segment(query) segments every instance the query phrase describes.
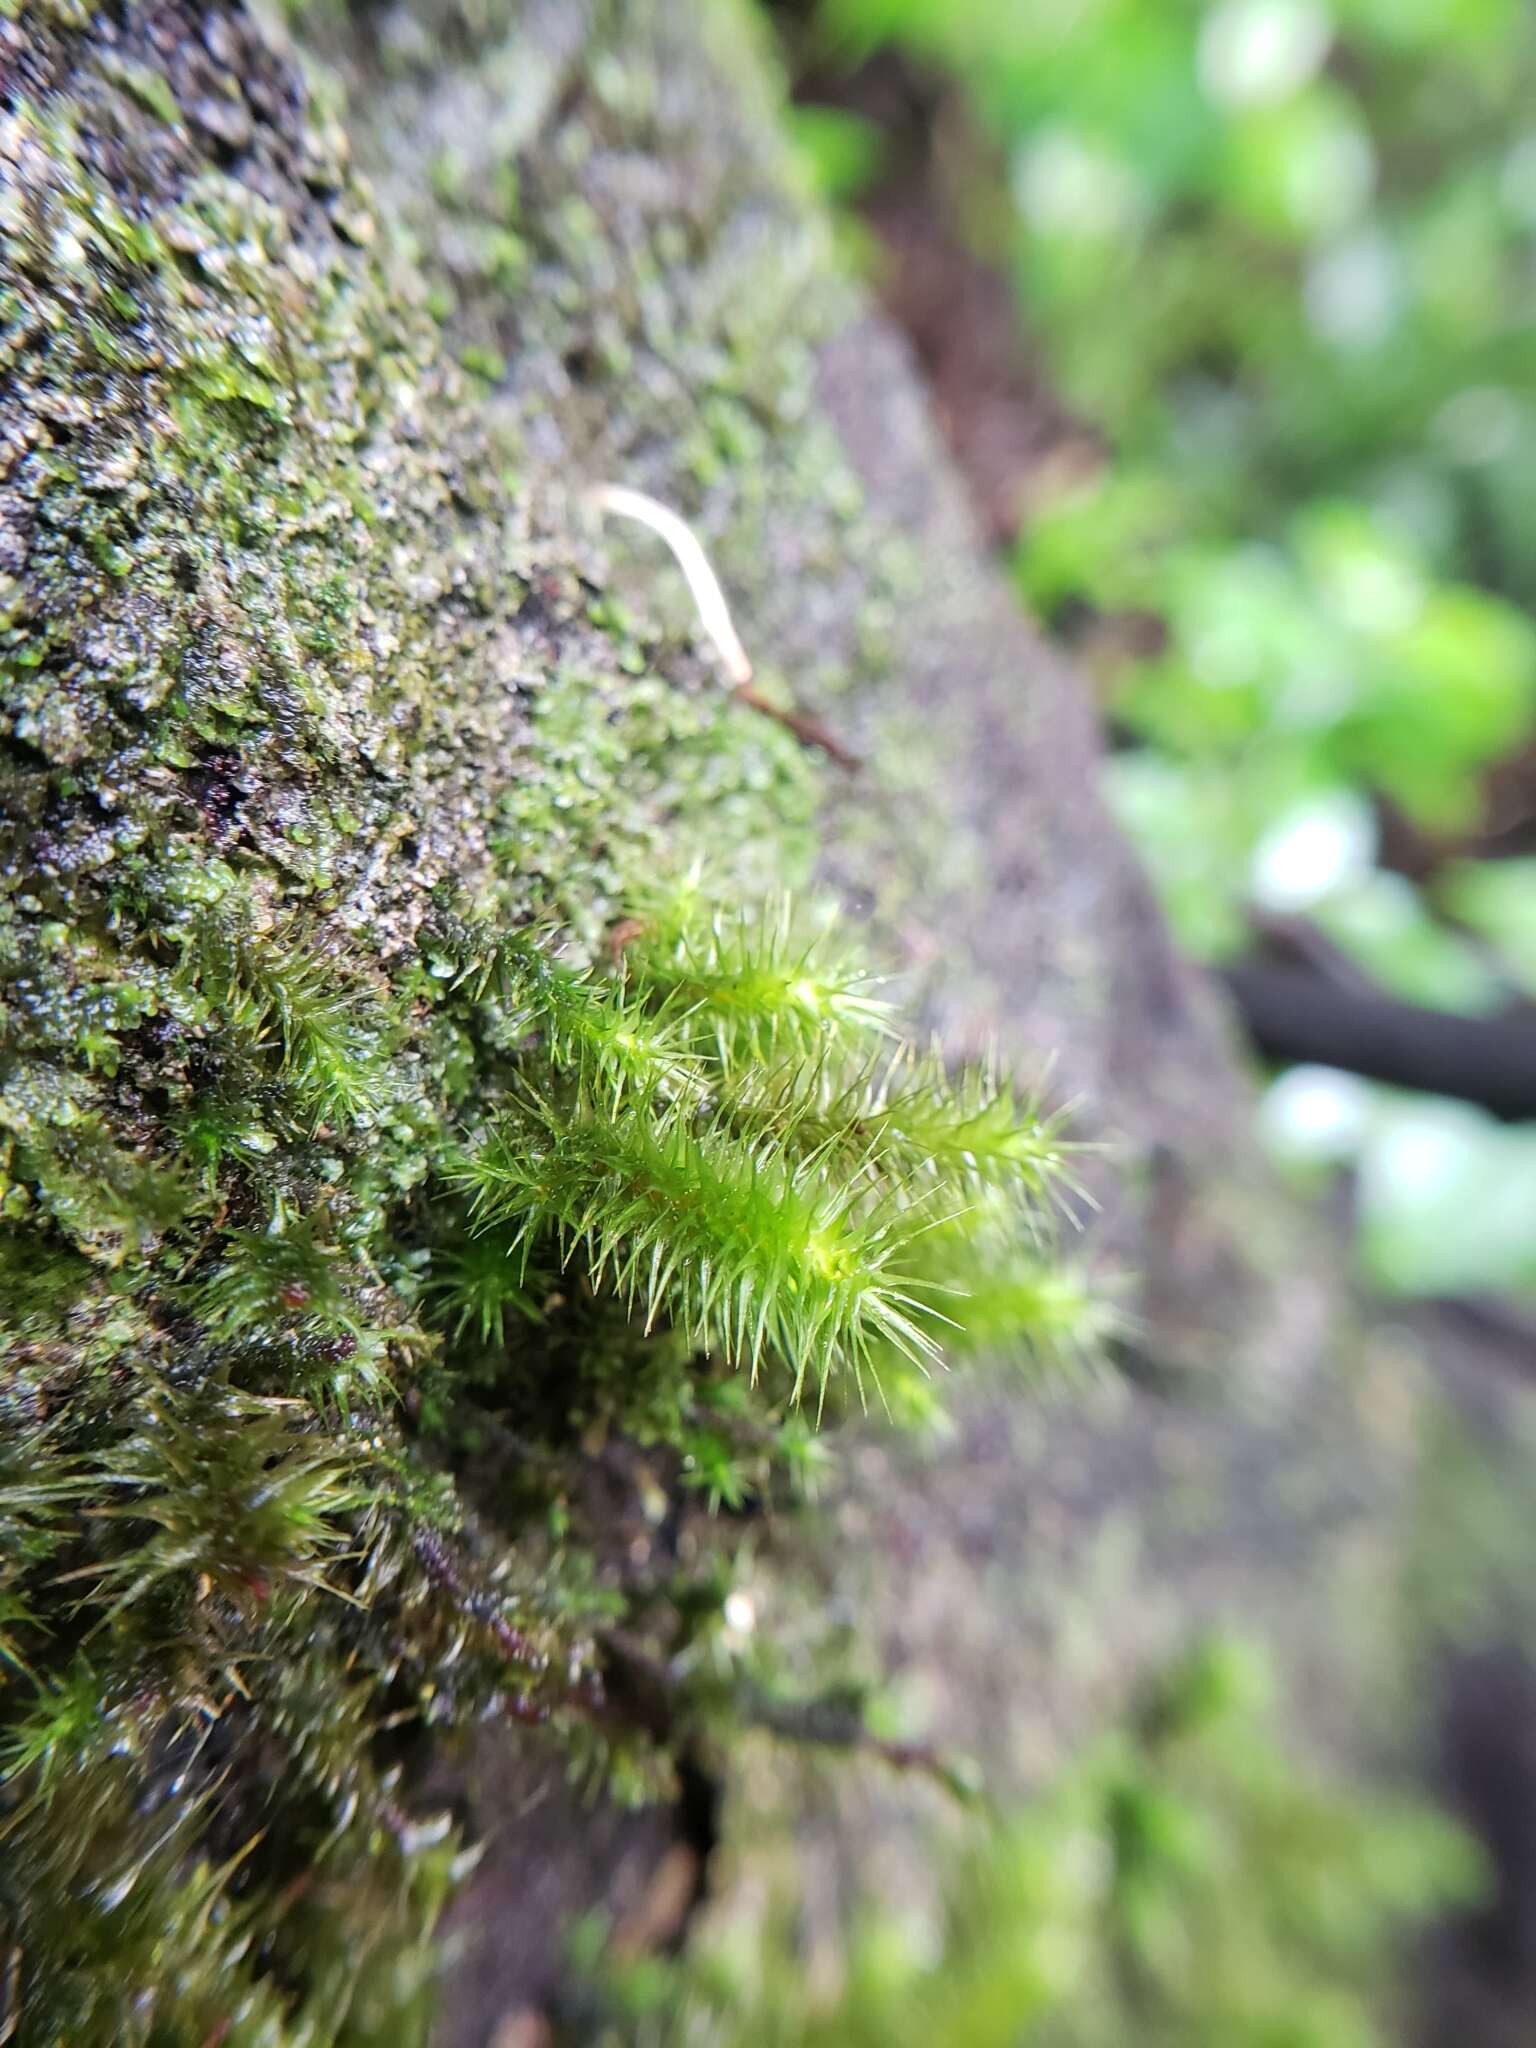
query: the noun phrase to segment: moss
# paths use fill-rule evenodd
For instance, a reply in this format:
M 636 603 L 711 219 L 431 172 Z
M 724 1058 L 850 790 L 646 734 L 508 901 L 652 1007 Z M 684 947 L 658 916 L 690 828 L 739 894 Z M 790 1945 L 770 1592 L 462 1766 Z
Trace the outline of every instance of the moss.
M 9 1680 L 0 1707 L 14 1768 L 2 1909 L 42 2026 L 81 2041 L 271 2029 L 301 1983 L 318 2029 L 374 2002 L 376 2038 L 396 2040 L 429 1969 L 422 1946 L 447 1867 L 439 1835 L 393 1815 L 387 1726 L 467 1716 L 498 1700 L 527 1719 L 589 1717 L 595 1593 L 581 1550 L 534 1541 L 482 1588 L 464 1560 L 466 1508 L 411 1451 L 402 1396 L 440 1370 L 411 1304 L 421 1282 L 416 1191 L 491 1081 L 470 1010 L 427 974 L 416 940 L 440 895 L 506 922 L 565 901 L 595 938 L 638 867 L 654 870 L 676 781 L 712 754 L 719 723 L 670 685 L 634 690 L 571 562 L 502 481 L 516 448 L 486 434 L 413 276 L 386 241 L 333 120 L 244 17 L 134 13 L 109 37 L 58 8 L 29 15 L 3 130 L 6 458 L 0 594 L 0 916 L 6 1049 L 0 1085 L 8 1512 L 21 1518 L 0 1579 Z M 409 1920 L 399 1960 L 319 1954 L 326 1914 L 259 1927 L 269 1901 L 300 1875 L 352 1927 L 346 1887 L 401 1886 L 375 1931 Z M 65 1756 L 101 1823 L 89 1870 L 61 1857 L 64 1797 L 48 1756 Z M 157 1914 L 189 1947 L 175 1993 L 154 1938 Z M 124 1981 L 157 1994 L 122 2034 Z M 164 1786 L 169 1834 L 132 1784 Z M 219 1766 L 168 1767 L 204 1751 L 216 1724 Z M 572 734 L 541 762 L 535 725 Z M 233 1768 L 248 1826 L 217 1788 Z
M 718 692 L 672 583 L 638 562 L 621 595 L 562 501 L 565 477 L 600 464 L 646 480 L 649 448 L 675 444 L 677 477 L 735 491 L 724 552 L 760 594 L 773 566 L 753 558 L 767 492 L 801 509 L 810 554 L 855 546 L 856 503 L 808 412 L 809 354 L 780 320 L 819 246 L 784 188 L 787 270 L 734 244 L 730 152 L 711 151 L 700 188 L 612 208 L 585 141 L 667 162 L 681 116 L 665 95 L 667 13 L 612 14 L 578 53 L 569 28 L 527 30 L 517 10 L 424 7 L 397 48 L 334 9 L 307 9 L 304 27 L 358 86 L 358 132 L 386 205 L 354 170 L 335 74 L 303 66 L 243 12 L 167 4 L 110 21 L 55 5 L 5 29 L 16 89 L 0 125 L 0 1004 L 0 1525 L 10 1537 L 0 1562 L 0 1953 L 38 2041 L 419 2039 L 434 1965 L 429 1936 L 459 1854 L 412 1768 L 430 1733 L 449 1747 L 485 1715 L 509 1717 L 614 1788 L 664 1785 L 670 1730 L 605 1698 L 615 1624 L 685 1650 L 717 1627 L 727 1583 L 697 1545 L 667 1587 L 626 1572 L 579 1482 L 594 1443 L 624 1432 L 657 1464 L 643 1494 L 736 1508 L 815 1474 L 808 1429 L 781 1399 L 855 1289 L 827 1162 L 868 1183 L 877 1254 L 901 1204 L 844 1132 L 819 1093 L 825 1026 L 869 1023 L 846 976 L 807 1009 L 804 965 L 733 925 L 733 947 L 640 948 L 625 988 L 624 935 L 706 851 L 711 891 L 748 896 L 809 869 L 817 776 L 789 734 Z M 773 1124 L 790 1246 L 752 1314 L 670 1271 L 684 1251 L 752 1265 Z M 577 1177 L 476 1217 L 465 1184 L 506 1139 L 520 1102 Z M 669 1253 L 608 1170 L 618 1142 L 670 1176 Z M 729 1365 L 779 1334 L 780 1392 L 733 1406 Z M 502 108 L 445 153 L 436 112 L 462 85 Z M 776 1095 L 676 1077 L 773 1054 Z M 715 1169 L 715 1239 L 694 1211 Z M 641 1295 L 664 1326 L 647 1335 L 626 1310 Z M 718 240 L 724 265 L 682 266 Z

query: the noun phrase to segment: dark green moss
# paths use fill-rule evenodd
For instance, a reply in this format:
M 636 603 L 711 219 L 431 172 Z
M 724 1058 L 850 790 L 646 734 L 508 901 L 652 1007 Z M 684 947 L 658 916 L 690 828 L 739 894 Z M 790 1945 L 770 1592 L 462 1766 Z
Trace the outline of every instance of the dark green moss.
M 804 817 L 809 778 L 775 734 L 719 746 L 727 721 L 705 696 L 651 677 L 643 644 L 617 645 L 592 572 L 517 490 L 518 432 L 489 422 L 454 360 L 496 375 L 493 350 L 466 331 L 445 346 L 423 282 L 381 227 L 334 114 L 243 14 L 166 7 L 107 22 L 55 7 L 5 27 L 10 107 L 1 124 L 0 827 L 0 1312 L 7 1546 L 0 1570 L 0 1717 L 12 1772 L 1 1904 L 36 2040 L 272 2039 L 301 1999 L 317 2038 L 401 2040 L 428 1972 L 424 1943 L 453 1851 L 403 1811 L 391 1727 L 468 1721 L 492 1707 L 587 1734 L 598 1696 L 592 1630 L 614 1604 L 559 1504 L 582 1398 L 545 1368 L 528 1371 L 525 1417 L 554 1448 L 529 1483 L 475 1490 L 525 1541 L 486 1555 L 444 1461 L 466 1451 L 459 1374 L 485 1370 L 501 1324 L 422 1284 L 450 1229 L 425 1194 L 507 1071 L 473 1000 L 435 977 L 418 941 L 445 903 L 505 925 L 557 909 L 594 942 L 635 881 L 670 859 L 671 816 L 703 781 L 754 834 L 778 796 Z M 637 1340 L 611 1315 L 549 1345 L 612 1406 Z M 93 1813 L 88 1864 L 63 1853 L 70 1801 Z M 506 226 L 489 271 L 508 287 L 520 262 Z

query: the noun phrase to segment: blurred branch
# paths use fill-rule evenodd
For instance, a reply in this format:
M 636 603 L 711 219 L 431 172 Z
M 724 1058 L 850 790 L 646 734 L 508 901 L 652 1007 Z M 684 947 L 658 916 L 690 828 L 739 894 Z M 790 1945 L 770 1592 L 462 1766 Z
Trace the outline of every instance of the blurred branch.
M 1224 970 L 1221 977 L 1259 1051 L 1271 1060 L 1324 1064 L 1397 1086 L 1476 1103 L 1504 1122 L 1536 1119 L 1536 1009 L 1526 1005 L 1492 1017 L 1471 1017 L 1424 1008 L 1325 976 L 1309 968 L 1250 960 Z

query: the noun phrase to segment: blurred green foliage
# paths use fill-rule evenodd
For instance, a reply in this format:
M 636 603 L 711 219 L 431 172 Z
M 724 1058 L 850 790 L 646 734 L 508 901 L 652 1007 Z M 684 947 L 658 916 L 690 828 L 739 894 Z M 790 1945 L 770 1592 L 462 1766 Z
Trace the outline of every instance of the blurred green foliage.
M 926 1910 L 869 1909 L 853 1931 L 840 1971 L 808 1970 L 791 1920 L 735 1927 L 684 1969 L 648 1962 L 619 1973 L 622 2008 L 606 2038 L 618 2048 L 730 2048 L 1121 2048 L 1371 2048 L 1391 2037 L 1381 1992 L 1389 1957 L 1411 1923 L 1434 1907 L 1476 1893 L 1481 1871 L 1466 1840 L 1424 1809 L 1333 1784 L 1288 1758 L 1272 1733 L 1265 1663 L 1247 1644 L 1224 1637 L 1198 1646 L 1157 1679 L 1127 1723 L 1078 1754 L 1050 1789 L 1022 1811 L 982 1826 L 941 1856 L 941 1900 Z
M 891 44 L 940 77 L 983 145 L 955 179 L 963 226 L 1010 268 L 1050 377 L 1104 444 L 1104 457 L 1042 486 L 1016 555 L 1020 587 L 1049 620 L 1156 620 L 1150 633 L 1089 636 L 1113 718 L 1129 743 L 1114 762 L 1114 794 L 1188 946 L 1219 959 L 1244 946 L 1254 910 L 1308 914 L 1380 984 L 1407 1000 L 1478 1013 L 1536 985 L 1536 894 L 1531 863 L 1494 864 L 1488 772 L 1529 752 L 1536 723 L 1536 141 L 1536 18 L 1523 0 L 946 0 L 821 0 L 817 35 L 847 67 Z M 1366 1213 L 1367 1251 L 1379 1278 L 1415 1281 L 1412 1247 L 1452 1218 L 1450 1183 L 1419 1182 L 1406 1240 L 1384 1214 Z M 1517 1263 L 1438 1261 L 1437 1285 L 1531 1277 L 1529 1252 Z M 1486 1178 L 1517 1144 L 1536 1171 L 1536 1147 L 1462 1116 Z M 1374 1119 L 1418 1130 L 1441 1106 L 1383 1098 Z M 1413 849 L 1400 872 L 1381 863 L 1384 831 Z

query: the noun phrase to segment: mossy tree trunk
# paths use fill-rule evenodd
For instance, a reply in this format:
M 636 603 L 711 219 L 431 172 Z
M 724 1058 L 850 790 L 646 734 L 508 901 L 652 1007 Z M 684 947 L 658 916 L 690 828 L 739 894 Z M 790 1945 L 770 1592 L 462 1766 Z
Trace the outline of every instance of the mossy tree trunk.
M 1363 1339 L 1333 1263 L 1254 1161 L 1245 1092 L 1215 1002 L 1181 964 L 1097 794 L 1099 744 L 1080 682 L 1031 636 L 976 544 L 902 349 L 839 278 L 828 235 L 784 162 L 755 23 L 735 4 L 483 0 L 300 11 L 288 26 L 229 5 L 45 3 L 0 11 L 0 547 L 4 1264 L 0 1526 L 15 1559 L 110 1587 L 38 1680 L 21 1577 L 0 1579 L 4 1682 L 98 1719 L 99 1769 L 12 1807 L 32 1881 L 69 1831 L 138 1878 L 143 1920 L 49 1948 L 0 1876 L 19 1985 L 96 1983 L 53 2024 L 92 2040 L 116 1971 L 185 1965 L 184 2024 L 278 2025 L 293 1984 L 362 2039 L 403 2039 L 455 1851 L 420 1816 L 446 1801 L 491 1849 L 453 1911 L 471 1940 L 449 1986 L 444 2039 L 484 2041 L 497 2015 L 552 1995 L 562 1927 L 591 1904 L 631 1910 L 671 1845 L 709 1840 L 722 1781 L 732 1843 L 772 1805 L 821 1884 L 876 1838 L 900 1850 L 926 1797 L 862 1764 L 802 1788 L 779 1754 L 765 1794 L 748 1744 L 735 1781 L 685 1696 L 650 1688 L 716 1547 L 675 1481 L 680 1444 L 612 1384 L 634 1362 L 599 1307 L 522 1345 L 486 1395 L 444 1378 L 424 1269 L 455 1227 L 450 1166 L 507 1076 L 509 1054 L 442 964 L 466 932 L 554 916 L 594 953 L 655 876 L 697 863 L 721 897 L 824 873 L 864 918 L 951 1053 L 1002 1052 L 1078 1111 L 1104 1213 L 1083 1247 L 1100 1287 L 1120 1286 L 1133 1388 L 1041 1397 L 1017 1378 L 980 1380 L 939 1450 L 861 1437 L 828 1504 L 748 1575 L 758 1617 L 809 1685 L 848 1616 L 873 1667 L 903 1680 L 926 1735 L 1024 1783 L 1124 1694 L 1144 1663 L 1221 1615 L 1262 1613 L 1323 1723 L 1358 1733 L 1360 1696 L 1405 1664 L 1390 1614 L 1404 1545 L 1397 1515 L 1430 1399 L 1393 1344 Z M 766 691 L 814 710 L 865 762 L 848 778 L 720 688 L 679 579 L 645 544 L 600 550 L 579 493 L 606 478 L 684 509 L 714 552 Z M 225 1572 L 183 1586 L 179 1499 L 229 1501 Z M 306 1899 L 245 1927 L 199 1917 L 213 1866 L 240 1851 L 254 1899 Z M 116 1580 L 103 1488 L 126 1477 L 159 1548 Z M 653 1801 L 637 1814 L 562 1799 L 571 1758 Z M 91 1874 L 62 1854 L 46 1868 L 61 1912 Z M 109 1690 L 70 1705 L 71 1655 Z M 257 1529 L 277 1472 L 291 1516 Z M 452 1400 L 454 1456 L 431 1446 Z

